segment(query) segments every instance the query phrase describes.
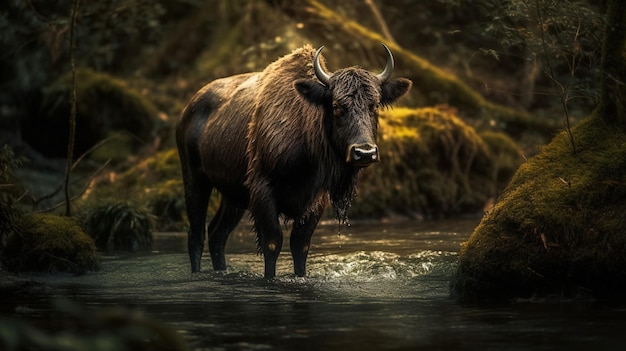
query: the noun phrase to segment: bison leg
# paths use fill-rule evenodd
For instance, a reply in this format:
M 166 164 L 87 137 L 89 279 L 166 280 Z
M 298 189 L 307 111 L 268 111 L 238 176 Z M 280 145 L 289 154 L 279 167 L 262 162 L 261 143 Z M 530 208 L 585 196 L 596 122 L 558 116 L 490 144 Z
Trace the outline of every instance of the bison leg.
M 276 262 L 282 248 L 283 238 L 282 232 L 279 221 L 276 201 L 269 186 L 264 182 L 259 182 L 249 187 L 252 189 L 249 208 L 255 223 L 255 228 L 257 235 L 257 242 L 259 247 L 259 251 L 263 253 L 265 266 L 264 275 L 266 279 L 271 279 L 275 277 L 276 266 Z
M 263 223 L 259 226 L 259 221 L 255 219 L 255 226 L 257 230 L 257 239 L 259 243 L 261 252 L 263 253 L 265 266 L 264 275 L 265 279 L 271 279 L 275 277 L 276 265 L 277 260 L 282 248 L 283 239 L 282 232 L 278 219 L 277 213 L 273 223 Z M 266 222 L 262 220 L 261 222 Z
M 212 186 L 206 176 L 198 171 L 199 167 L 193 167 L 196 165 L 190 160 L 196 160 L 188 157 L 183 145 L 179 145 L 179 153 L 181 160 L 184 188 L 184 193 L 187 212 L 189 222 L 188 239 L 188 252 L 190 259 L 192 273 L 199 272 L 201 268 L 201 260 L 205 239 L 206 217 L 209 199 L 212 191 Z
M 211 221 L 208 228 L 209 248 L 210 253 L 214 270 L 225 270 L 226 268 L 224 249 L 229 235 L 239 222 L 244 212 L 244 210 L 229 205 L 225 199 L 223 198 L 220 204 L 219 208 L 214 217 Z
M 322 211 L 318 211 L 320 212 L 309 215 L 303 222 L 294 222 L 294 223 L 290 238 L 290 246 L 294 264 L 294 272 L 296 276 L 302 277 L 306 275 L 306 263 L 312 235 L 320 219 Z
M 212 187 L 207 181 L 199 183 L 195 182 L 192 184 L 185 184 L 185 196 L 187 212 L 190 225 L 188 232 L 188 251 L 190 259 L 192 273 L 199 272 L 201 268 L 200 264 L 205 240 L 205 233 L 206 213 Z
M 262 247 L 262 251 L 264 256 L 264 265 L 265 263 L 264 277 L 267 279 L 271 279 L 275 277 L 276 267 L 277 260 L 279 255 L 282 248 L 282 244 L 283 240 L 281 231 L 280 235 L 269 238 L 268 239 L 269 235 L 264 235 L 265 239 L 265 243 Z M 278 226 L 279 232 L 281 228 Z

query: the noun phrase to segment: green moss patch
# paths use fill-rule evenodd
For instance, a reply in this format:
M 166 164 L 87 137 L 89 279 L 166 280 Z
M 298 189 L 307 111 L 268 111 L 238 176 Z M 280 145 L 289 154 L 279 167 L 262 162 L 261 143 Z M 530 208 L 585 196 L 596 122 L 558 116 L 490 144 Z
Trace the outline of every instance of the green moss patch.
M 520 162 L 519 151 L 512 140 L 502 133 L 488 132 L 482 135 L 461 120 L 454 109 L 441 107 L 416 109 L 397 108 L 381 114 L 378 143 L 381 151 L 381 162 L 365 170 L 359 185 L 358 196 L 350 212 L 352 217 L 380 217 L 390 213 L 434 217 L 478 211 L 482 209 L 488 199 L 496 195 L 501 186 L 508 180 Z
M 184 200 L 181 167 L 176 148 L 172 148 L 157 153 L 142 160 L 135 165 L 122 172 L 113 172 L 98 179 L 82 198 L 78 201 L 78 206 L 82 209 L 94 209 L 103 203 L 126 202 L 139 204 L 156 217 L 155 230 L 181 230 L 184 217 Z M 217 203 L 211 206 L 217 208 Z
M 92 240 L 84 231 L 76 218 L 58 216 L 49 214 L 32 214 L 23 216 L 19 224 L 19 230 L 13 233 L 8 237 L 2 260 L 8 270 L 17 272 L 22 271 L 52 272 L 70 272 L 79 274 L 91 270 L 95 270 L 99 267 L 95 246 Z
M 540 295 L 611 297 L 622 296 L 626 283 L 626 134 L 613 126 L 607 125 L 600 116 L 592 115 L 581 122 L 573 131 L 577 154 L 572 153 L 573 148 L 566 133 L 560 134 L 536 156 L 521 166 L 491 212 L 487 214 L 461 250 L 458 271 L 452 282 L 452 292 L 462 300 L 487 300 Z

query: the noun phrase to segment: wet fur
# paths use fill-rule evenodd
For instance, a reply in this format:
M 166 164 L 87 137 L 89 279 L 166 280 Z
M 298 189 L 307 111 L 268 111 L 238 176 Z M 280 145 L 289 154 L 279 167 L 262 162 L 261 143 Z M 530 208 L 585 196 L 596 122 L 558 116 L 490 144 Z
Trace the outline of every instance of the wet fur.
M 405 79 L 396 79 L 380 84 L 370 72 L 355 68 L 342 69 L 331 76 L 330 87 L 322 86 L 313 73 L 314 48 L 305 46 L 277 60 L 261 72 L 244 74 L 217 80 L 207 85 L 194 96 L 183 112 L 177 130 L 177 141 L 183 172 L 187 209 L 190 220 L 189 245 L 192 270 L 198 270 L 204 239 L 204 220 L 211 189 L 216 187 L 222 194 L 222 203 L 209 228 L 209 245 L 215 270 L 223 267 L 223 249 L 228 234 L 240 219 L 244 209 L 249 209 L 254 220 L 259 251 L 275 260 L 282 245 L 282 237 L 278 216 L 295 221 L 292 236 L 292 253 L 294 260 L 296 274 L 302 275 L 311 234 L 329 201 L 333 204 L 339 219 L 344 220 L 354 194 L 360 169 L 346 162 L 346 144 L 356 138 L 375 143 L 378 124 L 378 107 L 388 105 L 408 91 L 411 82 Z M 336 118 L 337 107 L 346 110 L 346 118 Z M 266 276 L 274 275 L 271 268 L 266 257 Z M 211 249 L 211 245 L 222 246 L 222 250 Z M 293 251 L 304 250 L 304 254 Z

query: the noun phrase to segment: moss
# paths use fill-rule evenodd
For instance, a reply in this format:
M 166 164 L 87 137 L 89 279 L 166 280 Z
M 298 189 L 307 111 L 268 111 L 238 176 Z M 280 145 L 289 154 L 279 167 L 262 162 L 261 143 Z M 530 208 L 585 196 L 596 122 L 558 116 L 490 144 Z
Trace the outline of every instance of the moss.
M 455 110 L 444 106 L 437 108 L 407 109 L 401 108 L 383 112 L 380 117 L 379 142 L 381 153 L 381 163 L 372 166 L 364 171 L 359 187 L 358 198 L 350 212 L 353 217 L 380 217 L 392 212 L 411 216 L 416 214 L 433 217 L 477 211 L 481 209 L 490 197 L 495 196 L 500 187 L 517 166 L 519 151 L 512 141 L 499 133 L 489 132 L 485 134 L 490 143 L 486 143 L 482 136 L 458 117 Z
M 77 203 L 78 208 L 85 209 L 94 208 L 103 203 L 126 202 L 130 201 L 137 204 L 141 204 L 147 208 L 150 213 L 156 217 L 155 229 L 160 230 L 182 230 L 184 219 L 184 200 L 181 167 L 176 148 L 172 148 L 167 150 L 161 151 L 140 161 L 135 165 L 124 171 L 118 172 L 113 172 L 98 179 Z M 218 204 L 215 196 L 211 203 L 211 209 L 215 210 Z
M 154 194 L 182 195 L 182 177 L 178 155 L 176 149 L 171 149 L 161 151 L 140 160 L 126 169 L 110 173 L 97 179 L 79 202 L 79 207 L 93 207 L 102 201 L 119 200 L 132 200 L 144 202 Z M 177 187 L 181 189 L 176 191 Z
M 452 284 L 452 292 L 462 300 L 501 299 L 556 294 L 563 296 L 582 294 L 598 297 L 622 297 L 626 282 L 626 215 L 626 135 L 618 129 L 607 125 L 601 116 L 594 114 L 577 125 L 573 132 L 578 152 L 574 155 L 569 139 L 564 132 L 559 135 L 536 156 L 520 167 L 491 212 L 485 216 L 461 250 L 458 269 Z
M 75 155 L 79 156 L 100 141 L 121 132 L 128 133 L 133 137 L 118 138 L 103 147 L 113 148 L 106 157 L 112 155 L 116 157 L 128 155 L 128 152 L 116 153 L 121 146 L 123 151 L 129 149 L 127 145 L 132 140 L 132 151 L 151 139 L 158 111 L 150 101 L 121 80 L 107 74 L 80 67 L 76 72 L 77 116 L 76 145 Z M 71 73 L 68 73 L 50 85 L 45 91 L 42 112 L 29 121 L 39 127 L 24 130 L 25 138 L 38 150 L 47 156 L 62 157 L 66 155 L 68 132 L 68 120 L 70 113 Z
M 18 231 L 9 236 L 2 259 L 6 267 L 12 271 L 64 272 L 81 273 L 98 268 L 98 261 L 94 243 L 82 228 L 76 218 L 64 217 L 48 214 L 31 214 L 23 217 Z

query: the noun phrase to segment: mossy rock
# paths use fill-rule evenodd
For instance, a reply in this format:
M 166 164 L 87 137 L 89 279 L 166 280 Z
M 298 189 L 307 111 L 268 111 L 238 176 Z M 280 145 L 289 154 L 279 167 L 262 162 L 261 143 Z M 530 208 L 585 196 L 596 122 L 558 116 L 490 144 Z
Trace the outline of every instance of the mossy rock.
M 59 216 L 48 214 L 32 214 L 24 216 L 19 224 L 19 230 L 8 237 L 2 260 L 7 269 L 14 272 L 27 271 L 46 272 L 50 273 L 59 272 L 70 272 L 79 274 L 98 269 L 99 265 L 94 243 L 79 224 L 77 218 Z
M 76 125 L 75 156 L 81 155 L 97 143 L 109 137 L 116 137 L 100 148 L 112 150 L 99 151 L 104 157 L 126 155 L 137 150 L 137 148 L 151 139 L 158 113 L 156 107 L 145 97 L 121 80 L 107 74 L 83 68 L 76 70 L 77 121 Z M 42 112 L 35 116 L 31 116 L 30 124 L 37 128 L 23 128 L 24 137 L 33 147 L 46 156 L 53 157 L 64 157 L 67 153 L 67 149 L 72 83 L 72 76 L 69 72 L 45 89 Z
M 458 268 L 451 285 L 453 295 L 464 301 L 489 300 L 505 300 L 518 297 L 542 296 L 612 298 L 621 298 L 626 288 L 626 179 L 626 134 L 618 128 L 606 124 L 602 117 L 594 114 L 588 117 L 573 129 L 573 137 L 577 151 L 575 155 L 569 137 L 565 132 L 559 135 L 537 155 L 521 166 L 492 210 L 487 214 L 461 249 Z
M 398 108 L 381 113 L 378 143 L 381 151 L 381 162 L 364 170 L 358 189 L 358 195 L 350 212 L 351 218 L 380 217 L 390 213 L 434 217 L 480 211 L 488 200 L 496 195 L 513 173 L 520 161 L 518 149 L 513 141 L 502 133 L 488 132 L 481 134 L 461 120 L 450 107 L 412 109 Z

